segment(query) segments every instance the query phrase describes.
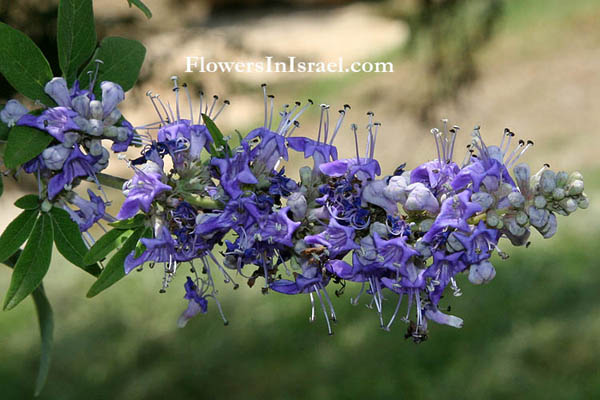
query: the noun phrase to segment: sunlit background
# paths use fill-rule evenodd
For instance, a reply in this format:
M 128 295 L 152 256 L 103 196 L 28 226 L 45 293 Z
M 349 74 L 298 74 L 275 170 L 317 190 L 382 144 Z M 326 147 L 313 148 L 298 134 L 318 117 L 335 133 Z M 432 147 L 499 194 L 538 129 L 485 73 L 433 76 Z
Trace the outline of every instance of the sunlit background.
M 462 159 L 472 126 L 480 124 L 487 144 L 499 141 L 505 126 L 536 145 L 525 157 L 534 170 L 547 161 L 554 170 L 582 171 L 591 207 L 559 222 L 558 235 L 546 242 L 535 232 L 529 249 L 510 249 L 510 260 L 496 259 L 497 276 L 488 286 L 474 287 L 462 278 L 463 297 L 451 300 L 452 312 L 466 320 L 462 329 L 431 325 L 429 340 L 419 346 L 403 338 L 407 327 L 399 322 L 391 332 L 379 330 L 376 314 L 363 305 L 351 306 L 349 300 L 358 288 L 348 287 L 344 296 L 333 300 L 339 317 L 334 336 L 328 336 L 323 318 L 309 324 L 310 300 L 244 288 L 220 291 L 230 325 L 225 328 L 214 306 L 179 330 L 174 323 L 187 304 L 183 297 L 184 270 L 166 294 L 158 294 L 162 279 L 159 270 L 133 273 L 94 299 L 84 297 L 94 278 L 67 264 L 57 252 L 44 285 L 55 312 L 56 326 L 52 367 L 42 399 L 161 399 L 165 398 L 314 399 L 393 398 L 398 399 L 588 399 L 600 397 L 600 302 L 599 241 L 600 143 L 597 130 L 600 117 L 600 2 L 594 0 L 397 0 L 357 2 L 345 0 L 146 0 L 154 15 L 150 21 L 123 0 L 95 0 L 96 25 L 101 36 L 118 35 L 142 40 L 148 51 L 140 79 L 120 109 L 137 126 L 158 120 L 144 94 L 148 89 L 169 99 L 172 74 L 196 90 L 230 99 L 232 104 L 217 121 L 225 132 L 245 132 L 263 122 L 261 83 L 267 82 L 278 107 L 296 100 L 330 104 L 333 111 L 350 104 L 349 122 L 366 123 L 366 111 L 373 111 L 382 125 L 375 152 L 386 172 L 406 161 L 409 169 L 434 156 L 436 146 L 428 133 L 443 117 L 462 127 L 457 158 Z M 39 335 L 33 303 L 28 300 L 12 311 L 0 313 L 0 399 L 30 398 L 39 355 Z M 219 73 L 185 73 L 185 56 L 203 56 L 214 61 L 252 61 L 268 55 L 280 60 L 292 55 L 307 61 L 393 61 L 394 73 L 251 74 Z M 51 61 L 55 56 L 56 1 L 0 0 L 0 19 L 32 35 Z M 5 193 L 0 199 L 0 229 L 19 213 L 12 203 L 24 193 L 36 191 L 31 181 L 12 184 L 5 178 Z M 298 134 L 317 137 L 318 107 L 303 115 Z M 355 154 L 347 128 L 336 139 L 341 156 Z M 123 161 L 113 159 L 110 173 L 130 177 Z M 0 268 L 0 293 L 8 288 L 10 270 Z M 0 103 L 13 95 L 9 86 L 0 81 Z M 287 170 L 296 170 L 302 161 L 295 158 Z

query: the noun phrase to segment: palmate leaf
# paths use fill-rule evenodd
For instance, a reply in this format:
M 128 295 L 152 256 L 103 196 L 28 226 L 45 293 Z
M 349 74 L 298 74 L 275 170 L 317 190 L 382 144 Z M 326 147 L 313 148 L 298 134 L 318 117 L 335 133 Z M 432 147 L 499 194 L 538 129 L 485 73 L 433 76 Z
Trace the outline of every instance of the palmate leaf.
M 17 261 L 12 275 L 9 288 L 4 300 L 3 308 L 6 310 L 12 309 L 37 288 L 48 271 L 51 259 L 53 236 L 53 230 L 51 218 L 47 213 L 41 213 L 38 217 L 24 249 Z M 37 212 L 35 211 L 24 211 L 27 212 Z
M 6 167 L 10 169 L 15 168 L 21 165 L 39 155 L 50 143 L 54 138 L 46 132 L 33 128 L 25 126 L 15 126 L 10 130 L 4 156 L 4 160 Z
M 60 67 L 70 87 L 77 76 L 78 68 L 90 58 L 94 51 L 97 43 L 94 19 L 92 0 L 60 0 L 58 11 L 58 19 L 57 40 L 59 60 Z
M 53 339 L 54 323 L 53 312 L 44 290 L 43 284 L 41 284 L 33 291 L 32 296 L 36 310 L 40 329 L 41 341 L 40 363 L 35 384 L 34 395 L 38 396 L 41 392 L 45 384 L 48 373 L 49 372 Z M 4 261 L 4 264 L 13 269 L 22 252 L 18 249 L 9 259 Z
M 55 106 L 56 104 L 44 91 L 45 84 L 53 78 L 52 71 L 48 62 L 41 51 L 28 36 L 4 23 L 0 22 L 0 72 L 15 90 L 28 97 L 33 100 L 38 100 L 48 106 Z
M 95 96 L 100 97 L 101 93 L 99 85 L 102 81 L 109 81 L 118 83 L 126 92 L 133 87 L 137 79 L 145 57 L 146 49 L 139 41 L 127 39 L 119 37 L 107 37 L 102 40 L 99 47 L 94 54 L 92 59 L 79 75 L 79 80 L 82 87 L 87 87 L 90 81 L 90 77 L 87 73 L 87 71 L 96 69 L 94 60 L 101 60 L 103 63 L 100 67 L 98 76 L 94 90 Z
M 105 267 L 97 281 L 92 286 L 87 293 L 87 297 L 90 298 L 95 296 L 114 284 L 125 276 L 124 263 L 127 256 L 135 249 L 139 239 L 144 235 L 149 228 L 142 227 L 135 230 L 118 251 L 113 256 Z
M 30 235 L 34 226 L 39 213 L 37 210 L 25 210 L 10 223 L 0 237 L 0 262 L 6 260 L 19 250 L 20 246 L 25 242 Z
M 52 219 L 54 234 L 54 241 L 58 250 L 68 261 L 87 272 L 96 277 L 100 275 L 101 271 L 100 267 L 94 262 L 86 263 L 83 257 L 87 254 L 88 250 L 83 240 L 78 225 L 70 217 L 66 211 L 55 207 L 49 212 Z

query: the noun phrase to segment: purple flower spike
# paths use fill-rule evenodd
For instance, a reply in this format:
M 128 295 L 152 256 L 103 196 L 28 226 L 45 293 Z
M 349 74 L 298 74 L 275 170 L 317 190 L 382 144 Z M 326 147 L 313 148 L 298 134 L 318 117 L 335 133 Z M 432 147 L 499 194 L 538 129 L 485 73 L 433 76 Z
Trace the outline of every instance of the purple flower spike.
M 240 187 L 240 184 L 257 184 L 258 181 L 251 171 L 249 165 L 249 149 L 247 143 L 242 143 L 243 147 L 243 151 L 238 152 L 231 158 L 219 159 L 221 158 L 213 158 L 210 163 L 219 169 L 221 183 L 226 193 L 233 198 L 239 198 L 243 193 Z
M 260 161 L 264 163 L 268 171 L 272 171 L 275 167 L 280 158 L 288 161 L 288 152 L 285 143 L 285 136 L 272 131 L 264 127 L 260 127 L 253 130 L 244 138 L 243 142 L 249 145 L 256 139 L 260 139 L 260 141 L 252 150 L 252 158 L 256 161 Z
M 314 163 L 313 170 L 319 170 L 320 165 L 326 163 L 337 160 L 338 158 L 337 148 L 330 144 L 323 143 L 304 137 L 291 137 L 287 139 L 289 147 L 296 151 L 303 152 L 305 158 L 313 158 Z
M 70 214 L 72 220 L 78 224 L 81 232 L 87 231 L 95 223 L 101 219 L 104 219 L 110 222 L 115 219 L 105 213 L 105 203 L 101 198 L 88 189 L 89 201 L 86 200 L 77 195 L 71 201 L 75 206 L 79 207 L 79 210 L 72 210 L 68 207 L 64 207 L 66 211 Z
M 328 249 L 330 258 L 335 258 L 342 257 L 350 251 L 360 247 L 354 242 L 355 232 L 352 227 L 341 225 L 335 218 L 331 218 L 328 226 L 326 230 L 316 235 L 311 235 L 304 237 L 305 244 L 320 245 L 324 246 Z
M 465 190 L 459 194 L 450 197 L 445 200 L 442 205 L 439 213 L 429 231 L 425 234 L 423 238 L 426 242 L 431 243 L 434 238 L 445 229 L 449 227 L 469 232 L 470 228 L 467 219 L 483 209 L 479 204 L 470 201 L 471 191 Z
M 346 175 L 351 176 L 355 176 L 362 181 L 365 181 L 369 179 L 373 179 L 381 174 L 381 170 L 379 164 L 376 160 L 368 158 L 359 158 L 361 159 L 352 158 L 350 159 L 343 159 L 321 164 L 320 167 L 321 172 L 330 177 L 340 177 Z

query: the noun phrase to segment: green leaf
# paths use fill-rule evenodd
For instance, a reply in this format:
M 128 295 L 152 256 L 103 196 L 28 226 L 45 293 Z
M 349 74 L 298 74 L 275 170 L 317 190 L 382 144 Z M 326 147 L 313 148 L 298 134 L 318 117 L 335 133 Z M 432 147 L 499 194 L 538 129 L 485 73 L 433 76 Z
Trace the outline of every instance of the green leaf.
M 94 244 L 85 255 L 82 261 L 87 264 L 94 263 L 102 260 L 112 251 L 121 245 L 120 239 L 124 236 L 132 234 L 130 231 L 117 229 L 112 229 L 106 233 L 99 239 Z
M 132 229 L 144 226 L 146 217 L 144 214 L 138 214 L 133 217 L 125 220 L 119 220 L 108 224 L 111 226 L 118 229 Z
M 70 217 L 66 211 L 55 207 L 49 212 L 52 219 L 54 234 L 54 241 L 59 252 L 70 262 L 96 277 L 100 275 L 101 271 L 100 267 L 95 262 L 87 263 L 83 260 L 89 251 L 83 241 L 79 227 Z
M 4 301 L 3 309 L 8 310 L 13 308 L 36 289 L 41 283 L 49 268 L 52 253 L 53 231 L 51 218 L 46 212 L 39 215 L 25 247 L 14 268 L 9 289 Z
M 53 137 L 46 132 L 33 128 L 25 126 L 15 126 L 10 130 L 5 152 L 5 164 L 7 168 L 11 169 L 19 166 L 39 155 L 52 141 Z
M 0 22 L 0 72 L 12 86 L 17 91 L 33 100 L 39 100 L 48 106 L 54 106 L 56 103 L 44 92 L 44 88 L 47 82 L 53 78 L 52 71 L 48 62 L 41 51 L 28 36 L 4 23 Z
M 41 346 L 40 361 L 37 378 L 36 377 L 34 396 L 38 396 L 45 385 L 50 366 L 53 339 L 54 323 L 53 312 L 50 304 L 46 296 L 43 284 L 41 284 L 33 291 L 32 296 L 35 306 L 37 312 L 41 338 Z
M 88 299 L 89 298 L 93 297 L 114 284 L 125 276 L 124 263 L 126 258 L 136 247 L 138 241 L 148 228 L 137 228 L 110 260 L 104 269 L 97 281 L 92 285 L 87 294 Z
M 38 196 L 38 195 L 29 194 L 22 197 L 17 200 L 14 204 L 17 207 L 26 210 L 31 210 L 38 209 L 40 206 L 40 200 Z
M 35 396 L 39 395 L 44 386 L 49 369 L 53 338 L 53 333 L 54 325 L 52 309 L 44 291 L 43 284 L 39 285 L 32 294 L 32 296 L 37 312 L 41 338 L 41 345 L 40 364 L 35 386 Z M 11 268 L 14 268 L 22 252 L 20 249 L 8 259 L 4 261 L 4 264 Z
M 92 0 L 60 0 L 58 11 L 58 20 L 57 39 L 59 62 L 62 71 L 70 86 L 74 81 L 77 75 L 78 68 L 90 58 L 94 51 L 97 43 L 92 2 Z
M 230 157 L 232 154 L 227 141 L 225 141 L 224 136 L 216 125 L 207 115 L 203 113 L 202 118 L 204 122 L 214 141 L 214 149 L 211 146 L 211 154 L 214 156 L 223 156 L 225 155 L 224 151 L 226 150 Z M 224 150 L 220 150 L 221 147 Z M 213 155 L 213 150 L 215 153 Z
M 19 248 L 27 239 L 31 233 L 38 215 L 38 210 L 25 210 L 10 223 L 0 237 L 0 263 L 6 260 L 19 250 Z
M 90 62 L 84 69 L 79 76 L 79 80 L 82 87 L 87 87 L 90 81 L 90 77 L 87 73 L 88 70 L 95 70 L 95 60 L 99 58 L 103 63 L 100 67 L 96 84 L 105 81 L 117 82 L 126 92 L 133 87 L 137 79 L 145 57 L 146 49 L 139 41 L 127 39 L 119 37 L 108 37 L 103 39 Z M 97 97 L 101 97 L 101 92 L 97 84 L 94 91 Z
M 127 0 L 130 8 L 133 4 L 135 6 L 143 12 L 148 19 L 152 18 L 152 13 L 150 9 L 140 0 Z
M 1 121 L 0 122 L 0 139 L 1 141 L 5 141 L 8 137 L 8 134 L 10 129 L 7 124 Z M 0 110 L 4 108 L 4 104 L 1 108 L 0 106 Z

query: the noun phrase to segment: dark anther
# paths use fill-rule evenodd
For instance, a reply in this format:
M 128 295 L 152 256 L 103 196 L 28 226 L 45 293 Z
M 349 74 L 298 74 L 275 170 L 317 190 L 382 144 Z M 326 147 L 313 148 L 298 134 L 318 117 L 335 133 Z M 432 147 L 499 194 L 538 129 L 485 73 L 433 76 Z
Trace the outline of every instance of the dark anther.
M 49 124 L 48 120 L 45 120 L 43 121 L 44 127 L 48 127 L 49 125 Z
M 219 97 L 217 95 L 213 95 L 213 98 L 216 100 L 218 100 Z
M 543 167 L 550 168 L 550 164 L 546 163 L 542 164 L 545 166 Z
M 312 104 L 310 105 L 314 104 L 313 100 L 312 99 L 308 99 L 308 103 Z
M 266 87 L 267 85 L 268 84 L 265 83 L 261 84 L 261 87 Z
M 230 105 L 230 101 L 228 100 L 224 100 L 224 104 Z
M 187 83 L 184 82 L 182 85 L 183 88 L 184 86 L 184 88 L 188 86 Z
M 519 142 L 519 146 L 524 146 L 525 142 L 524 140 L 520 139 Z
M 528 140 L 527 143 L 528 145 L 532 145 L 533 147 L 534 143 L 532 140 Z
M 509 134 L 510 133 L 510 129 L 508 128 L 504 128 L 504 132 L 505 134 Z
M 165 289 L 161 289 L 160 288 L 159 293 L 163 294 L 161 293 L 166 293 L 166 290 Z
M 527 242 L 525 247 L 528 248 L 529 248 L 529 247 L 531 244 L 531 242 L 529 241 Z
M 298 106 L 302 105 L 301 104 L 301 102 L 299 101 L 295 101 L 295 105 Z

